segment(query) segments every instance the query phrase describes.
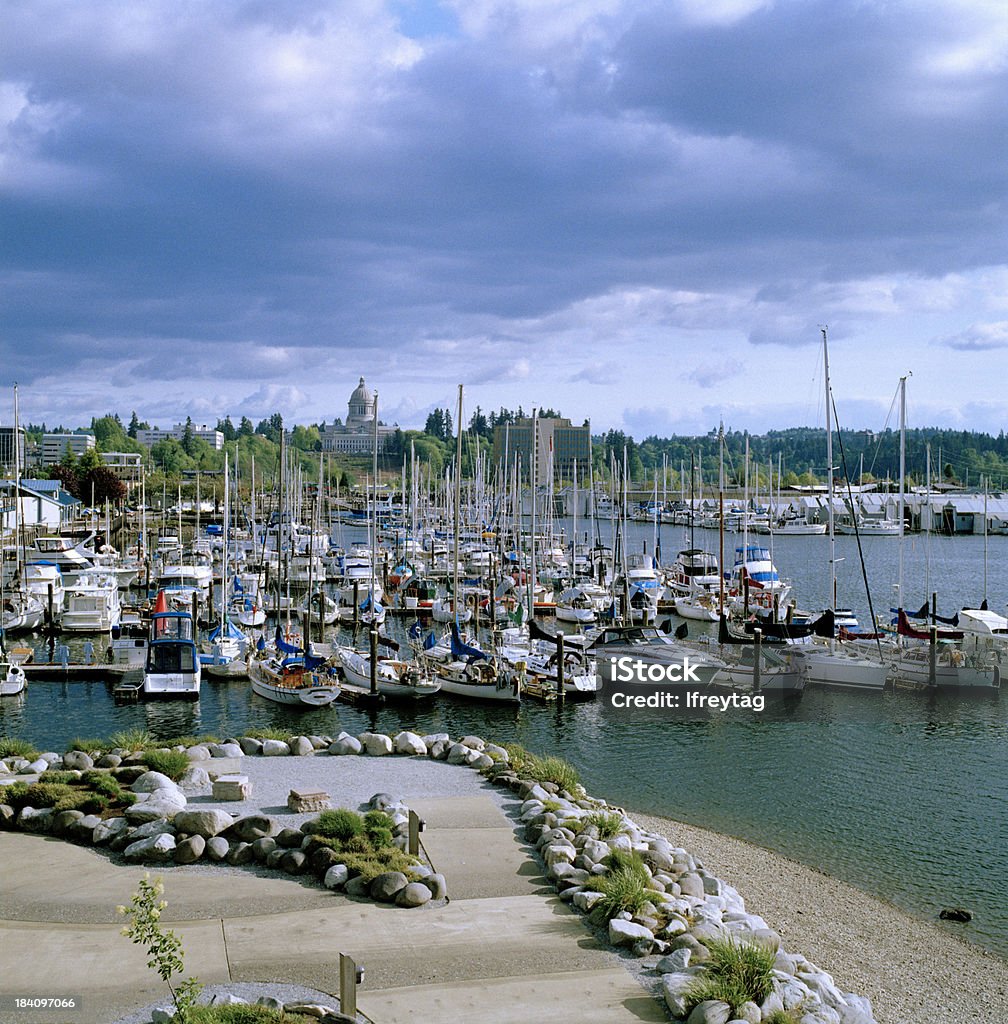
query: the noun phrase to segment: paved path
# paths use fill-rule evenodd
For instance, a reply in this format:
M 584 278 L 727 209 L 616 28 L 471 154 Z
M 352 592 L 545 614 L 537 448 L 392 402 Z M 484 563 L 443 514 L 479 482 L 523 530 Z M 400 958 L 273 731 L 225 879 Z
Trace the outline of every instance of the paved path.
M 156 869 L 164 877 L 169 905 L 164 918 L 183 939 L 187 964 L 205 984 L 235 981 L 291 983 L 334 993 L 338 991 L 338 953 L 347 952 L 366 968 L 366 979 L 358 995 L 359 1008 L 379 1024 L 446 1018 L 492 1024 L 521 1024 L 536 1019 L 583 1024 L 667 1020 L 663 1008 L 650 998 L 612 952 L 600 947 L 581 919 L 556 897 L 503 814 L 501 797 L 463 769 L 453 769 L 452 795 L 439 795 L 431 784 L 411 799 L 409 760 L 395 759 L 402 772 L 397 790 L 428 824 L 421 840 L 432 864 L 448 878 L 450 902 L 413 911 L 348 899 L 294 878 L 219 867 Z M 0 1013 L 3 1024 L 108 1024 L 140 1006 L 164 999 L 164 985 L 145 965 L 144 953 L 122 936 L 114 905 L 127 902 L 144 869 L 116 864 L 98 852 L 45 838 L 0 832 L 0 994 L 79 995 L 84 1003 L 76 1013 Z M 467 795 L 458 793 L 458 772 L 471 781 Z M 344 758 L 357 763 L 366 774 L 368 761 Z

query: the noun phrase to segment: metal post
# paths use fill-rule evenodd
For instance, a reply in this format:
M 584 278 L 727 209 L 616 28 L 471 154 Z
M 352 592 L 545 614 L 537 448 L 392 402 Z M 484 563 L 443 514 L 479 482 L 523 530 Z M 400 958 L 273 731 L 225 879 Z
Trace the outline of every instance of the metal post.
M 357 985 L 363 981 L 363 967 L 359 968 L 350 956 L 341 952 L 339 956 L 340 986 L 340 1010 L 342 1015 L 352 1018 L 356 1018 L 357 1012 Z
M 418 816 L 415 811 L 410 810 L 408 824 L 408 843 L 407 852 L 413 856 L 419 856 L 419 833 L 425 830 L 425 821 Z
M 761 657 L 762 631 L 759 627 L 754 630 L 754 656 L 753 687 L 754 691 L 758 691 L 761 687 Z
M 359 624 L 359 581 L 355 579 L 353 583 L 353 625 L 355 631 L 358 628 Z
M 929 632 L 929 676 L 928 678 L 929 686 L 936 687 L 936 660 L 937 638 L 937 625 L 931 624 Z
M 562 702 L 565 697 L 565 642 L 563 633 L 558 632 L 556 640 L 557 646 L 557 680 L 556 687 L 557 699 Z
M 377 695 L 378 690 L 377 685 L 377 661 L 378 639 L 378 630 L 373 628 L 369 631 L 370 649 L 370 691 L 373 696 Z
M 195 640 L 198 621 L 198 592 L 194 591 L 192 601 L 193 636 Z

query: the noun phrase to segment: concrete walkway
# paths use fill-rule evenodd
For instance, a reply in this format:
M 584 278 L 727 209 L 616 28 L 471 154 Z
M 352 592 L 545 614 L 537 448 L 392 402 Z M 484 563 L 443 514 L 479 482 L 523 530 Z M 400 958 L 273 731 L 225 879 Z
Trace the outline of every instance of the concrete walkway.
M 299 984 L 331 993 L 338 993 L 338 954 L 345 951 L 366 967 L 366 980 L 358 995 L 359 1008 L 378 1024 L 440 1019 L 521 1024 L 533 1019 L 584 1024 L 667 1020 L 664 1009 L 645 992 L 613 953 L 599 946 L 579 915 L 556 897 L 501 810 L 501 794 L 487 790 L 474 774 L 469 795 L 410 795 L 408 760 L 397 758 L 403 776 L 397 790 L 428 824 L 421 840 L 431 863 L 447 877 L 451 900 L 446 905 L 410 911 L 348 899 L 294 878 L 223 867 L 159 868 L 169 904 L 164 919 L 183 939 L 186 964 L 206 984 L 239 981 Z M 14 1011 L 4 1004 L 0 1018 L 13 1024 L 106 1024 L 167 995 L 164 985 L 145 965 L 145 953 L 121 935 L 115 905 L 128 902 L 144 869 L 112 863 L 104 854 L 52 839 L 0 832 L 0 995 L 77 996 L 83 1004 L 77 1011 Z

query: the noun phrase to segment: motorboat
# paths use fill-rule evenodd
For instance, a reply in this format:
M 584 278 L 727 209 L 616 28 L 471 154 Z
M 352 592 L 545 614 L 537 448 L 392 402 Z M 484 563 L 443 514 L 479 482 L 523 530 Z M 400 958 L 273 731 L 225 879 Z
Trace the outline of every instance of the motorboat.
M 191 614 L 167 610 L 167 603 L 159 593 L 152 620 L 142 687 L 145 698 L 173 698 L 198 699 L 201 680 L 201 666 L 195 639 L 194 623 Z

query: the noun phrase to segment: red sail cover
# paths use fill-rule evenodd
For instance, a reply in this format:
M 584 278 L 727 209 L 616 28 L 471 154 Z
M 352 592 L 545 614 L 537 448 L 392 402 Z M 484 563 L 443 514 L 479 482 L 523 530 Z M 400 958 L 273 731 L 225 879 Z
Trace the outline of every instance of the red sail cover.
M 900 609 L 898 613 L 898 630 L 899 635 L 917 639 L 928 640 L 931 633 L 927 630 L 916 630 L 910 624 L 904 611 Z M 958 640 L 963 639 L 964 632 L 956 630 L 937 630 L 937 639 Z
M 165 613 L 168 611 L 166 595 L 163 590 L 159 590 L 157 596 L 153 611 L 153 614 Z

